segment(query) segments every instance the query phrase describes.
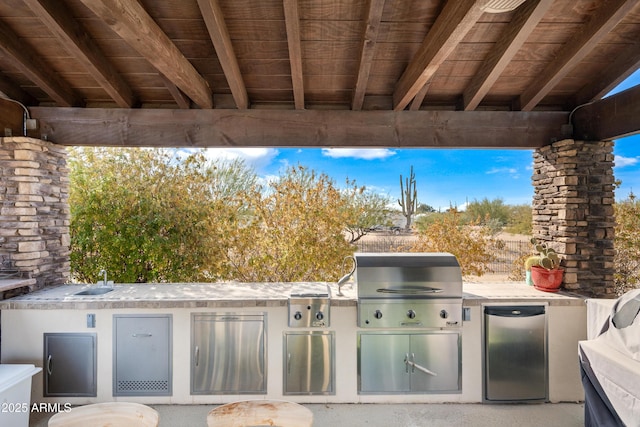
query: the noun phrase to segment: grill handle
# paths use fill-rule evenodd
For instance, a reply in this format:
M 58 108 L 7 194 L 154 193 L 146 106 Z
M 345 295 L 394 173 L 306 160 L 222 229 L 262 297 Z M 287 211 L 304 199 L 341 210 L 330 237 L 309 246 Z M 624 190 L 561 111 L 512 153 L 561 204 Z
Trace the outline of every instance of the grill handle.
M 405 356 L 406 371 L 408 374 L 408 367 L 411 366 L 411 373 L 415 372 L 415 368 L 422 372 L 429 375 L 433 376 L 437 376 L 437 373 L 434 372 L 416 363 L 415 362 L 415 354 L 411 352 L 411 359 L 409 359 L 409 355 L 408 352 Z
M 425 287 L 421 289 L 391 288 L 379 288 L 375 291 L 379 293 L 392 294 L 414 295 L 440 293 L 444 291 L 442 289 Z

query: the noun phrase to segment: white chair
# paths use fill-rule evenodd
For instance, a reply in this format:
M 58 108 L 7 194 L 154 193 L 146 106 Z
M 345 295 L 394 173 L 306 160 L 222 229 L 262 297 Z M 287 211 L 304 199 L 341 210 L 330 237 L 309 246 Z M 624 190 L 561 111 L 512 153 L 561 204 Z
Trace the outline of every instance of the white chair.
M 219 406 L 211 410 L 207 417 L 207 423 L 208 427 L 236 427 L 259 426 L 300 427 L 311 427 L 313 424 L 313 413 L 307 408 L 294 402 L 271 400 L 250 400 L 231 403 Z
M 60 412 L 52 416 L 49 420 L 48 427 L 157 427 L 159 422 L 159 416 L 156 410 L 142 404 L 125 402 L 107 402 L 81 406 L 73 408 L 68 412 Z

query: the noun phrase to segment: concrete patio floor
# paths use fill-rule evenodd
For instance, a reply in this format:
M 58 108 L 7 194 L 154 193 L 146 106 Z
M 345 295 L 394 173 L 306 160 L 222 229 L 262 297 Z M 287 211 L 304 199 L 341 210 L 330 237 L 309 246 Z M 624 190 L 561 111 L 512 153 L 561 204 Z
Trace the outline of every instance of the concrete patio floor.
M 388 426 L 409 427 L 458 427 L 487 427 L 514 426 L 523 427 L 544 425 L 551 427 L 584 427 L 584 405 L 579 403 L 539 404 L 451 404 L 303 404 L 314 413 L 314 427 Z M 206 414 L 217 405 L 150 405 L 160 413 L 160 427 L 206 427 Z M 46 427 L 47 421 L 51 414 L 39 414 L 35 413 L 31 415 L 30 427 Z

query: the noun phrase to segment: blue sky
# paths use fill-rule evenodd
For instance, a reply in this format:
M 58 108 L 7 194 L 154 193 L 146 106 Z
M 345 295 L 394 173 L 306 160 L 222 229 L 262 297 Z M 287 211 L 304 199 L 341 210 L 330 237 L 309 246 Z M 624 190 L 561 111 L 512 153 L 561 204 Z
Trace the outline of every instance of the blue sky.
M 445 149 L 374 149 L 255 148 L 251 149 L 211 149 L 210 156 L 215 157 L 232 158 L 239 157 L 255 168 L 258 175 L 266 180 L 281 173 L 289 166 L 298 164 L 328 175 L 341 187 L 347 178 L 371 190 L 388 196 L 394 205 L 400 193 L 399 178 L 409 176 L 410 166 L 414 167 L 418 193 L 418 202 L 427 204 L 437 209 L 445 209 L 451 206 L 463 208 L 466 203 L 476 200 L 501 198 L 505 204 L 531 204 L 533 193 L 531 179 L 533 158 L 531 150 Z M 614 169 L 615 178 L 622 181 L 622 186 L 616 190 L 616 200 L 624 200 L 632 190 L 640 194 L 640 134 L 615 141 L 614 153 L 616 165 Z M 612 93 L 640 84 L 640 69 L 617 88 Z

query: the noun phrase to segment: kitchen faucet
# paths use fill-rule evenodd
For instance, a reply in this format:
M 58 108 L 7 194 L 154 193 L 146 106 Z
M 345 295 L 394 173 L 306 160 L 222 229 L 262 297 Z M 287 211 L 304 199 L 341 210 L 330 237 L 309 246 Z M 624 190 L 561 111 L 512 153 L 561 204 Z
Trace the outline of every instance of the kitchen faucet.
M 101 275 L 103 275 L 103 281 L 101 286 L 108 287 L 109 284 L 107 280 L 107 273 L 106 269 L 101 269 L 99 273 Z

